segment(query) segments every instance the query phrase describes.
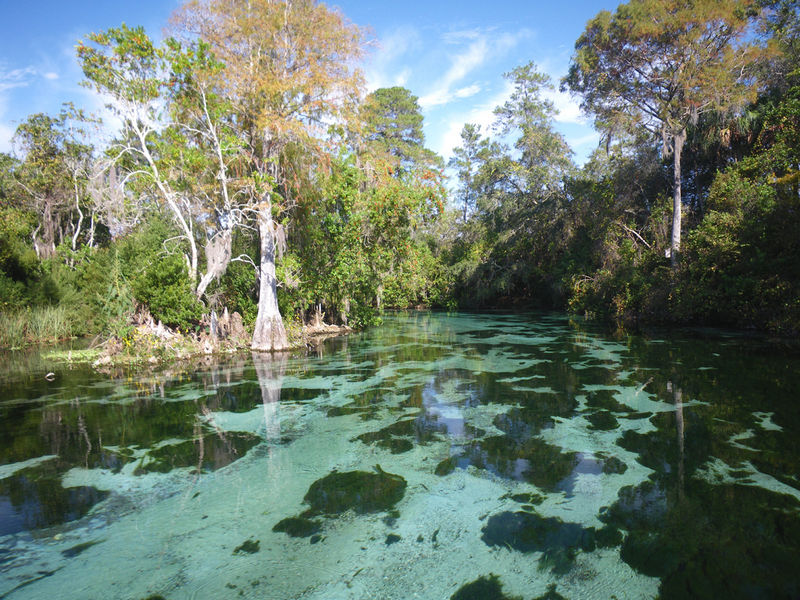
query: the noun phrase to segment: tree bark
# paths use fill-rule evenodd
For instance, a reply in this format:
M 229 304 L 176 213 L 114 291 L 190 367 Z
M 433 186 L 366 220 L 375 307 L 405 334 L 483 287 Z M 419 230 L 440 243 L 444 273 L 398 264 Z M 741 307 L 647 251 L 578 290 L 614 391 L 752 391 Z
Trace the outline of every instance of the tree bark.
M 672 229 L 670 253 L 671 264 L 673 268 L 677 268 L 679 256 L 681 241 L 682 202 L 681 185 L 681 157 L 683 145 L 687 134 L 685 128 L 678 133 L 673 135 L 674 184 L 673 189 L 673 212 Z
M 261 255 L 259 271 L 260 281 L 258 311 L 251 348 L 260 351 L 279 351 L 288 349 L 288 340 L 279 309 L 277 299 L 277 285 L 275 265 L 275 246 L 273 234 L 274 225 L 271 210 L 271 202 L 267 201 L 265 206 L 260 209 L 258 216 Z

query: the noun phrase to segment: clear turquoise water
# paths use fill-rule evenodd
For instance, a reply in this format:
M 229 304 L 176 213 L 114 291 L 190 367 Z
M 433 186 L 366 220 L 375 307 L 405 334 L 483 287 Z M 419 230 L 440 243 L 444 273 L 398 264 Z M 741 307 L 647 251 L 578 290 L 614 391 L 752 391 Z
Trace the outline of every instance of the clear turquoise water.
M 82 368 L 56 369 L 55 382 L 43 379 L 52 364 L 8 355 L 0 386 L 0 598 L 308 598 L 561 598 L 800 598 L 800 402 L 800 355 L 794 347 L 756 338 L 708 332 L 663 336 L 610 336 L 596 327 L 555 315 L 454 315 L 414 313 L 388 317 L 382 327 L 324 344 L 317 354 L 274 358 L 256 354 L 161 373 L 108 377 Z

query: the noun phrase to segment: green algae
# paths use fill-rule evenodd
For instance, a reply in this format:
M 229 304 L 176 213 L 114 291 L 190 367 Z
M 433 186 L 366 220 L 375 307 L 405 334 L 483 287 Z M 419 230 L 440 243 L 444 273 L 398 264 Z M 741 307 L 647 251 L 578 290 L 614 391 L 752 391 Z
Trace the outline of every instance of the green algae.
M 167 444 L 148 451 L 134 471 L 134 475 L 142 475 L 153 472 L 162 473 L 167 473 L 177 468 L 193 467 L 199 472 L 210 472 L 224 467 L 242 457 L 252 448 L 261 442 L 261 438 L 249 433 L 237 432 L 229 432 L 224 434 L 214 433 L 206 433 L 196 438 L 173 444 Z
M 456 468 L 459 460 L 455 457 L 450 457 L 437 464 L 435 468 L 434 473 L 438 476 L 444 476 L 454 472 Z
M 80 554 L 89 548 L 104 541 L 105 540 L 94 540 L 82 543 L 81 543 L 62 551 L 61 554 L 66 558 L 72 558 Z
M 268 404 L 249 358 L 230 369 L 204 366 L 191 373 L 97 381 L 76 368 L 51 384 L 33 373 L 29 384 L 4 387 L 0 405 L 0 463 L 7 492 L 26 478 L 26 493 L 0 497 L 0 524 L 59 500 L 60 489 L 109 489 L 112 493 L 73 518 L 2 539 L 0 596 L 63 597 L 121 597 L 140 598 L 157 589 L 188 596 L 195 585 L 211 598 L 253 594 L 250 583 L 257 576 L 273 597 L 406 597 L 412 579 L 428 597 L 448 598 L 458 586 L 490 570 L 516 592 L 541 593 L 546 582 L 561 574 L 573 597 L 798 597 L 800 426 L 796 405 L 798 357 L 748 343 L 676 338 L 656 345 L 628 335 L 620 345 L 602 344 L 604 334 L 578 319 L 572 324 L 555 316 L 435 315 L 387 316 L 386 326 L 325 348 L 324 354 L 288 359 L 283 385 L 274 377 Z M 313 479 L 326 480 L 333 465 L 348 473 L 377 461 L 409 481 L 394 508 L 360 511 L 348 500 L 299 504 Z M 254 560 L 230 556 L 230 531 L 265 542 Z M 500 536 L 495 513 L 527 514 L 534 519 Z M 260 448 L 224 444 L 239 429 L 259 434 Z M 525 545 L 523 530 L 551 531 L 550 543 Z M 68 554 L 99 534 L 105 544 L 70 561 Z M 289 524 L 320 529 L 300 542 L 290 538 Z M 492 533 L 515 543 L 489 545 L 476 537 Z M 230 590 L 218 581 L 220 569 L 232 569 Z M 712 348 L 719 351 L 711 372 L 696 369 L 708 363 Z M 334 496 L 347 484 L 328 480 Z M 189 570 L 196 583 L 178 585 Z M 128 570 L 119 565 L 136 548 Z M 561 598 L 554 588 L 539 598 Z M 114 573 L 116 589 L 102 573 Z M 273 519 L 255 518 L 266 509 Z M 24 593 L 11 590 L 22 580 Z M 31 485 L 44 477 L 52 484 Z
M 578 462 L 578 454 L 574 452 L 563 452 L 559 447 L 552 445 L 537 437 L 533 437 L 523 440 L 507 435 L 501 436 L 490 436 L 474 442 L 465 449 L 465 453 L 459 456 L 458 466 L 464 467 L 471 465 L 509 479 L 529 482 L 546 491 L 555 491 L 559 483 L 570 475 Z
M 288 517 L 278 522 L 272 529 L 272 531 L 285 533 L 291 537 L 308 537 L 312 536 L 320 531 L 322 527 L 322 522 L 302 517 Z
M 493 573 L 488 576 L 482 576 L 475 580 L 461 587 L 451 596 L 451 600 L 521 600 L 521 598 L 508 596 L 503 593 L 501 584 L 498 576 Z
M 233 554 L 253 554 L 259 552 L 260 548 L 260 540 L 254 540 L 250 539 L 245 541 L 240 545 L 234 549 Z
M 109 492 L 90 486 L 63 487 L 58 472 L 63 467 L 55 460 L 15 472 L 12 476 L 0 480 L 0 498 L 6 497 L 7 503 L 0 515 L 0 536 L 49 527 L 75 521 L 85 516 L 97 504 L 101 502 L 109 496 Z
M 412 450 L 415 444 L 426 445 L 440 438 L 439 434 L 445 431 L 445 427 L 434 420 L 423 416 L 419 418 L 400 420 L 375 432 L 371 432 L 359 435 L 356 439 L 366 444 L 373 444 L 389 450 L 394 455 Z
M 589 428 L 590 430 L 607 431 L 615 429 L 619 427 L 619 423 L 615 417 L 609 412 L 604 410 L 586 415 L 584 416 L 591 424 Z
M 551 584 L 548 588 L 546 592 L 542 595 L 535 598 L 532 600 L 568 600 L 556 591 L 556 584 Z
M 598 456 L 602 462 L 602 472 L 605 474 L 623 474 L 627 471 L 628 467 L 622 460 L 614 456 L 607 456 L 600 454 Z
M 564 573 L 570 569 L 578 550 L 590 552 L 596 548 L 595 532 L 594 528 L 585 528 L 575 523 L 564 522 L 554 517 L 542 517 L 534 512 L 515 512 L 506 511 L 491 516 L 482 530 L 481 539 L 489 546 L 505 548 L 524 553 L 542 552 L 542 564 L 557 573 Z
M 540 494 L 532 493 L 517 493 L 519 494 L 507 495 L 502 497 L 501 499 L 509 498 L 520 504 L 538 505 L 545 501 L 545 497 Z
M 318 515 L 327 516 L 335 516 L 351 510 L 357 514 L 364 514 L 391 510 L 403 498 L 407 485 L 406 480 L 401 476 L 383 471 L 377 464 L 374 472 L 359 471 L 341 472 L 333 472 L 323 478 L 312 483 L 303 500 L 311 507 L 302 514 L 306 517 Z

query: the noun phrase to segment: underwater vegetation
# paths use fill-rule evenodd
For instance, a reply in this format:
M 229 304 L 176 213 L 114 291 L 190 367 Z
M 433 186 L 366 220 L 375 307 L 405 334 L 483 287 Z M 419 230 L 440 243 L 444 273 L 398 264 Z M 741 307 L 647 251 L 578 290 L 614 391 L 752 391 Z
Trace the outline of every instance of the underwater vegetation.
M 303 500 L 310 507 L 297 516 L 284 518 L 273 527 L 273 531 L 283 532 L 292 537 L 309 537 L 319 532 L 322 527 L 321 521 L 311 519 L 316 516 L 334 517 L 348 511 L 360 515 L 391 510 L 404 496 L 407 484 L 405 479 L 398 475 L 385 472 L 379 465 L 375 465 L 374 472 L 359 471 L 339 472 L 335 471 L 312 483 Z M 387 539 L 386 546 L 400 540 Z M 392 511 L 394 520 L 399 513 Z
M 475 580 L 461 587 L 452 595 L 450 600 L 522 600 L 518 597 L 511 597 L 504 594 L 502 590 L 502 585 L 498 576 L 493 573 L 488 576 L 482 576 Z

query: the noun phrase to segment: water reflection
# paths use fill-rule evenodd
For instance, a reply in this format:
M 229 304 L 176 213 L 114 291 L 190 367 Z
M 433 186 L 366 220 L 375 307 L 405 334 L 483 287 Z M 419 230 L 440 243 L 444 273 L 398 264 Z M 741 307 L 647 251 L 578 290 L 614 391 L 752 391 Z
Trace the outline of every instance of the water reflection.
M 209 472 L 225 467 L 241 457 L 258 442 L 258 437 L 246 432 L 227 432 L 213 426 L 212 412 L 225 404 L 230 395 L 220 391 L 225 382 L 239 381 L 244 363 L 240 360 L 192 375 L 179 370 L 169 370 L 135 379 L 129 377 L 113 380 L 94 374 L 80 366 L 59 375 L 57 391 L 40 399 L 0 403 L 0 418 L 7 433 L 0 437 L 0 535 L 53 526 L 81 519 L 97 504 L 109 496 L 109 492 L 90 486 L 64 487 L 61 479 L 72 469 L 97 470 L 141 476 L 150 473 L 167 473 L 180 468 L 188 468 L 196 473 Z M 7 388 L 5 398 L 27 397 L 27 388 Z M 24 468 L 26 462 L 37 457 L 50 457 L 46 461 Z
M 278 441 L 281 435 L 280 420 L 280 405 L 281 391 L 288 358 L 285 353 L 269 354 L 261 352 L 252 352 L 252 359 L 255 369 L 261 394 L 264 414 L 265 431 L 264 436 L 267 441 Z

